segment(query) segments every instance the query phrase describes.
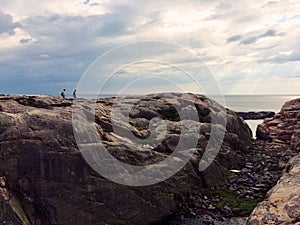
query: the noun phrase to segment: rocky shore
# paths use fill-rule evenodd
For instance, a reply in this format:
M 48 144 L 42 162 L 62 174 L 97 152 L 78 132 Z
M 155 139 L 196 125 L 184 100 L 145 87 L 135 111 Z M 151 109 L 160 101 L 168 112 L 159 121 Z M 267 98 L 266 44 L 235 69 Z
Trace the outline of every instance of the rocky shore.
M 181 125 L 186 124 L 190 127 L 200 127 L 197 146 L 193 150 L 194 154 L 184 167 L 172 177 L 162 182 L 150 186 L 134 187 L 113 183 L 95 172 L 85 160 L 79 150 L 74 136 L 72 122 L 72 112 L 73 100 L 47 96 L 0 96 L 0 174 L 5 181 L 0 194 L 0 223 L 11 224 L 32 224 L 36 225 L 53 224 L 71 224 L 120 225 L 137 224 L 141 225 L 192 224 L 244 224 L 257 204 L 263 200 L 267 191 L 274 186 L 282 174 L 283 169 L 291 171 L 288 167 L 296 168 L 295 160 L 286 165 L 289 160 L 299 152 L 299 135 L 292 134 L 290 143 L 269 142 L 270 138 L 263 140 L 252 140 L 251 130 L 238 114 L 201 95 L 187 94 L 196 109 L 198 118 L 183 123 L 176 109 L 189 110 L 192 105 L 181 99 L 181 95 L 175 93 L 145 96 L 137 101 L 129 114 L 129 120 L 121 113 L 116 127 L 124 133 L 127 127 L 138 139 L 146 139 L 153 133 L 157 135 L 162 134 L 163 128 L 167 128 L 167 132 L 160 143 L 154 146 L 149 143 L 134 143 L 128 137 L 115 134 L 110 113 L 116 98 L 99 99 L 96 101 L 95 116 L 91 116 L 88 106 L 83 106 L 83 116 L 97 129 L 97 134 L 111 155 L 124 163 L 140 166 L 156 163 L 168 157 L 175 149 L 181 135 Z M 213 129 L 226 132 L 219 152 L 211 165 L 205 171 L 199 172 L 198 167 L 208 143 Z M 248 224 L 265 224 L 250 222 L 259 220 L 261 212 L 256 209 L 249 219 Z M 219 118 L 215 121 L 221 121 L 225 115 L 227 122 L 226 128 L 220 123 L 211 124 L 213 118 Z M 162 127 L 160 122 L 156 122 L 156 117 L 166 121 L 166 126 Z M 87 140 L 93 139 L 93 136 L 86 136 Z M 289 110 L 295 107 L 290 105 Z M 6 198 L 8 192 L 10 197 Z M 286 115 L 283 110 L 282 115 Z M 189 135 L 194 135 L 192 131 Z
M 275 114 L 275 112 L 269 111 L 261 111 L 259 112 L 237 112 L 237 114 L 245 120 L 262 120 L 260 119 L 270 118 L 274 116 Z
M 237 169 L 231 170 L 231 175 L 222 182 L 207 189 L 203 189 L 199 195 L 192 194 L 185 198 L 182 209 L 177 215 L 177 221 L 169 224 L 196 224 L 194 223 L 180 223 L 182 215 L 185 217 L 192 218 L 196 221 L 202 224 L 224 224 L 231 225 L 238 224 L 239 225 L 246 224 L 247 218 L 258 203 L 262 201 L 267 193 L 277 182 L 280 178 L 283 170 L 291 158 L 298 154 L 294 151 L 290 150 L 287 146 L 276 146 L 265 141 L 257 140 L 253 140 L 253 145 L 244 151 L 245 157 L 243 161 Z M 244 219 L 238 219 L 239 223 L 234 222 L 240 217 L 244 217 Z M 189 219 L 181 221 L 189 221 Z
M 272 141 L 273 143 L 290 146 L 294 149 L 299 149 L 300 147 L 299 143 L 300 143 L 299 139 L 300 135 L 300 99 L 294 99 L 294 100 L 286 102 L 282 107 L 280 112 L 271 118 L 265 119 L 263 123 L 258 126 L 256 134 L 259 139 Z
M 281 178 L 273 188 L 267 193 L 266 198 L 263 202 L 259 203 L 251 215 L 248 222 L 249 225 L 270 224 L 300 224 L 300 144 L 300 134 L 299 130 L 300 120 L 300 99 L 295 99 L 285 103 L 282 107 L 281 111 L 272 118 L 264 120 L 264 123 L 258 126 L 257 131 L 258 137 L 265 140 L 269 140 L 272 145 L 282 149 L 283 152 L 293 151 L 295 156 L 290 160 L 283 171 Z
M 248 224 L 250 225 L 265 224 L 300 224 L 300 159 L 299 154 L 290 160 L 285 169 L 282 176 L 278 182 L 268 193 L 265 200 L 257 206 L 250 216 Z

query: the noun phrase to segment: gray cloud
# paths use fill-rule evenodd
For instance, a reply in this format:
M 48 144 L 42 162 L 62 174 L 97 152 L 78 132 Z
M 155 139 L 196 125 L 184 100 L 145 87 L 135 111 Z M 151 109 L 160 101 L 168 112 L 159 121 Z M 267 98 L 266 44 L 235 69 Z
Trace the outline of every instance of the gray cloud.
M 101 5 L 101 3 L 91 3 L 90 0 L 85 0 L 85 2 L 81 3 L 85 5 L 96 6 Z
M 46 76 L 46 74 L 52 74 L 53 80 L 57 79 L 58 83 L 62 78 L 62 74 L 67 80 L 71 77 L 80 77 L 86 68 L 83 66 L 79 69 L 77 65 L 89 65 L 94 60 L 108 50 L 115 46 L 117 37 L 122 34 L 126 35 L 130 21 L 122 20 L 116 16 L 110 15 L 85 17 L 77 16 L 63 16 L 52 15 L 50 16 L 40 16 L 32 17 L 23 22 L 22 28 L 27 32 L 35 39 L 34 43 L 31 38 L 24 38 L 19 41 L 24 46 L 20 49 L 14 49 L 10 51 L 12 56 L 10 61 L 6 59 L 5 67 L 18 69 L 28 76 Z M 51 58 L 40 57 L 46 54 L 51 55 Z M 4 52 L 0 54 L 4 58 Z
M 276 1 L 268 1 L 267 3 L 262 6 L 262 8 L 276 4 L 278 4 L 278 2 Z
M 255 43 L 259 38 L 260 37 L 254 36 L 247 38 L 239 43 L 242 44 L 247 45 Z
M 34 37 L 39 41 L 44 41 L 48 42 L 55 41 L 60 41 L 56 44 L 77 45 L 79 44 L 84 45 L 89 44 L 90 41 L 94 41 L 100 38 L 109 38 L 116 37 L 120 35 L 125 36 L 123 35 L 130 34 L 129 27 L 133 26 L 132 21 L 129 16 L 125 19 L 125 15 L 115 14 L 106 14 L 104 15 L 98 15 L 85 17 L 77 16 L 61 16 L 57 15 L 45 16 L 40 16 L 32 17 L 23 22 L 23 27 L 30 35 Z
M 272 29 L 268 30 L 264 33 L 260 35 L 259 34 L 259 38 L 269 37 L 273 37 L 277 35 L 277 31 L 273 30 L 275 29 Z
M 281 54 L 277 55 L 277 56 L 270 59 L 266 59 L 260 60 L 260 63 L 266 63 L 266 62 L 270 63 L 279 64 L 283 64 L 289 62 L 300 62 L 300 51 L 295 51 L 297 52 L 293 52 L 291 55 Z
M 227 43 L 234 42 L 240 40 L 242 36 L 240 35 L 236 35 L 232 36 L 227 39 Z
M 0 12 L 0 34 L 2 33 L 6 33 L 10 35 L 13 35 L 15 32 L 15 28 L 19 27 L 19 24 L 17 23 L 13 23 L 13 18 L 12 16 L 1 11 Z
M 30 38 L 22 38 L 19 42 L 22 44 L 26 44 L 31 42 L 33 40 Z
M 136 14 L 128 8 L 124 8 L 121 10 L 114 10 L 110 14 L 86 16 L 72 16 L 52 14 L 35 16 L 30 17 L 22 21 L 22 29 L 33 38 L 20 38 L 19 43 L 23 44 L 22 48 L 11 48 L 9 52 L 1 51 L 0 56 L 3 60 L 1 67 L 0 77 L 2 77 L 1 87 L 6 83 L 9 84 L 15 80 L 21 81 L 22 85 L 16 86 L 11 85 L 12 88 L 5 89 L 7 93 L 13 93 L 12 89 L 17 89 L 23 93 L 28 93 L 31 91 L 26 87 L 35 86 L 31 87 L 42 94 L 46 87 L 40 88 L 33 84 L 43 83 L 48 83 L 51 90 L 65 88 L 72 89 L 89 65 L 97 58 L 110 49 L 118 45 L 119 37 L 125 37 L 132 34 L 129 28 L 136 30 L 135 19 Z M 3 16 L 1 13 L 0 18 L 0 32 L 12 32 L 16 24 L 12 23 L 12 17 L 8 15 Z M 4 28 L 3 24 L 7 24 Z M 2 78 L 5 78 L 5 83 Z
M 252 44 L 256 42 L 260 39 L 268 37 L 274 37 L 278 35 L 277 31 L 273 29 L 270 29 L 265 32 L 259 35 L 255 36 L 251 36 L 246 38 L 240 42 L 240 44 L 247 45 Z

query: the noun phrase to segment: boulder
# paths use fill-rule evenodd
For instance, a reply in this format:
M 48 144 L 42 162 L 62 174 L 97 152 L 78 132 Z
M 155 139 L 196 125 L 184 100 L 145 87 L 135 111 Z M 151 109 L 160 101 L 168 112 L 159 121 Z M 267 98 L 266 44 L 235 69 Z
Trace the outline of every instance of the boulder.
M 159 162 L 173 153 L 180 135 L 182 123 L 190 130 L 185 140 L 195 136 L 199 138 L 198 142 L 194 149 L 187 149 L 183 151 L 195 151 L 194 156 L 180 171 L 170 178 L 157 184 L 142 187 L 121 185 L 108 180 L 99 174 L 86 162 L 78 148 L 73 131 L 72 120 L 72 109 L 73 101 L 51 96 L 0 96 L 0 171 L 7 179 L 6 189 L 14 196 L 12 203 L 1 199 L 12 208 L 21 221 L 28 219 L 29 223 L 37 225 L 48 224 L 63 225 L 67 224 L 80 225 L 85 224 L 104 225 L 135 224 L 144 225 L 151 224 L 171 215 L 179 209 L 180 204 L 177 196 L 181 193 L 189 193 L 217 183 L 228 175 L 228 170 L 239 167 L 243 151 L 250 143 L 252 135 L 250 129 L 245 123 L 235 112 L 227 110 L 216 102 L 201 95 L 188 94 L 190 100 L 195 106 L 198 117 L 196 121 L 188 121 L 190 102 L 178 101 L 173 97 L 181 94 L 158 94 L 146 96 L 136 102 L 128 117 L 121 111 L 117 114 L 118 120 L 116 124 L 112 124 L 111 110 L 117 98 L 98 99 L 95 109 L 95 115 L 89 110 L 93 108 L 89 104 L 82 105 L 83 114 L 76 116 L 88 118 L 89 124 L 95 128 L 96 134 L 85 133 L 84 139 L 88 144 L 100 138 L 109 153 L 124 163 L 143 166 Z M 204 171 L 199 171 L 198 166 L 213 130 L 225 130 L 225 136 L 220 150 L 222 158 L 217 156 L 211 166 Z M 187 112 L 181 119 L 178 112 L 182 106 Z M 224 114 L 228 122 L 226 128 L 221 124 Z M 82 124 L 76 128 L 84 132 L 87 124 Z M 128 137 L 129 133 L 135 138 L 140 140 L 137 144 Z M 2 211 L 0 211 L 0 224 L 4 223 L 1 219 Z M 124 97 L 123 102 L 131 100 Z M 215 117 L 213 125 L 210 121 Z M 193 132 L 197 127 L 199 132 Z M 120 131 L 118 135 L 114 130 Z M 165 121 L 164 123 L 156 117 Z
M 265 119 L 263 123 L 257 126 L 256 135 L 258 139 L 271 141 L 276 144 L 282 144 L 290 146 L 293 150 L 300 151 L 299 137 L 300 129 L 299 130 L 300 124 L 300 97 L 299 99 L 295 99 L 287 102 L 283 105 L 279 113 L 271 118 Z

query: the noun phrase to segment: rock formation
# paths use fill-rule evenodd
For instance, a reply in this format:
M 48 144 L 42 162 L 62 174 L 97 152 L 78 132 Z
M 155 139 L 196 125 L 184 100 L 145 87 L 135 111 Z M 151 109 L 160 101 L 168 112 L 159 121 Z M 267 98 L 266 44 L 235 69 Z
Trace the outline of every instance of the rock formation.
M 257 134 L 259 138 L 266 140 L 272 140 L 271 144 L 284 147 L 289 147 L 290 149 L 284 151 L 294 151 L 297 155 L 290 160 L 286 166 L 281 178 L 273 188 L 268 192 L 265 200 L 257 206 L 255 210 L 252 213 L 248 221 L 247 225 L 281 224 L 300 224 L 300 157 L 299 153 L 300 147 L 300 99 L 295 99 L 284 104 L 280 112 L 272 118 L 264 120 L 263 124 L 259 125 L 257 129 Z
M 135 224 L 144 225 L 154 223 L 175 212 L 180 206 L 180 194 L 185 193 L 215 184 L 221 179 L 227 176 L 229 169 L 239 168 L 239 163 L 242 158 L 242 152 L 250 142 L 252 136 L 249 128 L 235 112 L 225 109 L 216 102 L 201 95 L 195 95 L 189 94 L 197 110 L 199 121 L 191 121 L 187 124 L 192 127 L 200 127 L 198 135 L 199 139 L 192 158 L 178 173 L 163 182 L 149 186 L 139 187 L 132 187 L 114 183 L 97 174 L 86 162 L 80 153 L 74 137 L 72 122 L 72 100 L 48 96 L 0 96 L 0 172 L 7 178 L 5 187 L 13 197 L 13 203 L 0 196 L 0 200 L 8 204 L 23 223 L 28 219 L 29 224 L 40 225 L 48 224 L 63 225 L 67 224 L 78 225 L 87 224 L 104 225 Z M 141 139 L 146 139 L 152 132 L 160 135 L 160 123 L 151 119 L 158 117 L 166 121 L 167 133 L 162 142 L 155 147 L 145 144 L 139 144 L 131 143 L 128 139 L 114 133 L 110 114 L 115 98 L 98 99 L 95 111 L 95 116 L 90 116 L 99 136 L 110 153 L 121 161 L 126 163 L 140 166 L 154 163 L 168 157 L 174 150 L 179 140 L 181 121 L 177 111 L 170 102 L 165 100 L 177 94 L 161 94 L 147 96 L 138 101 L 130 112 L 129 125 L 124 118 L 116 126 L 121 129 L 125 127 L 129 128 L 135 136 Z M 198 166 L 200 159 L 204 152 L 213 128 L 226 131 L 220 153 L 209 167 L 203 172 L 198 172 Z M 227 123 L 226 128 L 219 124 L 212 124 L 211 119 L 213 114 L 217 119 L 226 113 Z M 184 106 L 175 101 L 175 105 Z M 0 209 L 0 221 L 3 213 Z
M 251 112 L 238 112 L 237 114 L 245 120 L 262 120 L 260 119 L 270 118 L 274 116 L 275 114 L 274 112 L 270 111 L 265 111 L 255 112 L 249 111 Z
M 274 143 L 287 145 L 291 145 L 292 149 L 299 150 L 300 148 L 300 107 L 300 99 L 295 99 L 285 103 L 282 107 L 280 112 L 275 115 L 274 117 L 265 119 L 263 123 L 258 126 L 256 133 L 258 139 L 266 140 L 270 140 Z

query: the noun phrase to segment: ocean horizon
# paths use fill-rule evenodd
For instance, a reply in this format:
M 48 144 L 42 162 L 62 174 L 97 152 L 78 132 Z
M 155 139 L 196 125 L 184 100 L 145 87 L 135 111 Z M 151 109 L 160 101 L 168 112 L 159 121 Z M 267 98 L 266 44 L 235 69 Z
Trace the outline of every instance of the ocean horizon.
M 224 106 L 228 108 L 237 112 L 262 111 L 270 111 L 279 112 L 282 106 L 285 102 L 293 99 L 300 98 L 300 94 L 286 94 L 282 95 L 278 94 L 271 95 L 223 95 L 225 105 Z M 90 99 L 97 98 L 108 98 L 112 97 L 139 96 L 143 96 L 140 94 L 121 95 L 117 94 L 82 94 L 77 97 Z M 223 96 L 210 95 L 209 97 L 217 101 Z M 67 95 L 68 99 L 72 97 L 71 95 Z

